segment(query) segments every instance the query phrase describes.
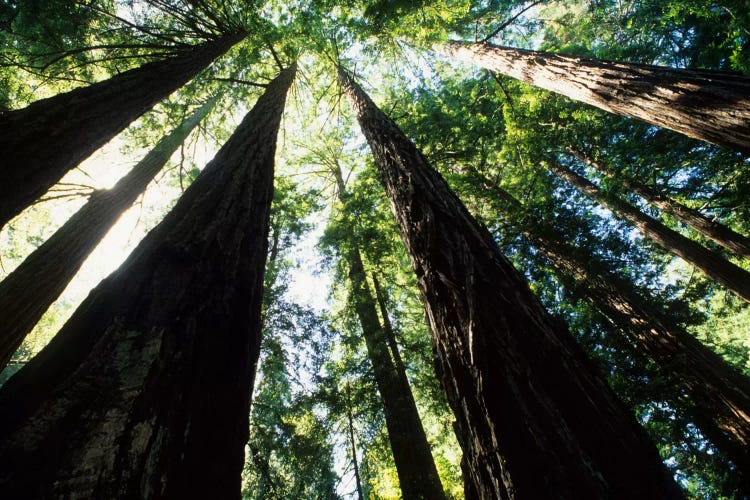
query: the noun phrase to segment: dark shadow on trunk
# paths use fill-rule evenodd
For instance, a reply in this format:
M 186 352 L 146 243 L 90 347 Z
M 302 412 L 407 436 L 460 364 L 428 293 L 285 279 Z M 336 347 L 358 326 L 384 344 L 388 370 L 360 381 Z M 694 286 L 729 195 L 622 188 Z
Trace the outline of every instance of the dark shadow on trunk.
M 0 371 L 4 368 L 13 354 L 46 311 L 64 290 L 89 255 L 120 217 L 146 188 L 193 129 L 213 106 L 213 101 L 203 106 L 181 125 L 166 136 L 124 177 L 112 189 L 93 192 L 87 203 L 13 271 L 0 282 Z
M 251 393 L 260 344 L 260 316 L 276 138 L 287 91 L 295 74 L 294 66 L 280 73 L 231 137 L 160 225 L 150 232 L 124 264 L 93 291 L 49 345 L 0 389 L 0 498 L 239 498 Z
M 190 49 L 185 53 L 163 61 L 152 62 L 97 83 L 33 103 L 26 108 L 0 114 L 0 149 L 3 153 L 3 162 L 0 168 L 0 228 L 41 196 L 67 173 L 125 128 L 129 124 L 171 93 L 182 86 L 243 38 L 246 34 L 230 34 Z
M 342 69 L 338 74 L 375 158 L 416 275 L 432 327 L 437 359 L 436 368 L 456 417 L 456 433 L 464 453 L 464 476 L 468 498 L 682 498 L 681 493 L 661 462 L 654 445 L 593 368 L 564 325 L 550 318 L 530 291 L 524 279 L 501 254 L 488 231 L 480 226 L 411 142 Z

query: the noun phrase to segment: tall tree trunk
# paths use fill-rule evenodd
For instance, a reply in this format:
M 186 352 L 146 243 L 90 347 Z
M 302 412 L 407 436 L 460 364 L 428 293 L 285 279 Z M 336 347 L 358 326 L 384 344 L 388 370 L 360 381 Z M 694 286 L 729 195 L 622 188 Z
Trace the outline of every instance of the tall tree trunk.
M 401 377 L 392 359 L 385 333 L 379 321 L 374 300 L 367 284 L 365 271 L 359 250 L 356 246 L 344 252 L 349 266 L 349 276 L 352 287 L 350 297 L 361 325 L 369 358 L 372 364 L 376 382 L 384 410 L 386 425 L 403 498 L 407 500 L 416 499 L 444 499 L 444 492 L 409 384 L 407 379 Z M 339 188 L 339 197 L 344 202 L 347 196 L 340 170 L 335 170 L 335 174 Z
M 449 42 L 443 49 L 446 54 L 588 104 L 609 112 L 627 116 L 682 133 L 688 136 L 750 154 L 750 76 L 719 71 L 678 69 L 649 65 L 608 61 L 496 46 L 486 43 Z
M 364 500 L 364 496 L 363 491 L 357 456 L 355 440 L 353 417 L 351 406 L 351 402 L 349 385 L 347 384 L 347 408 L 348 431 L 351 448 L 353 468 L 355 477 L 357 496 L 359 500 Z
M 488 179 L 475 172 L 494 197 L 499 200 L 504 217 L 521 230 L 525 237 L 549 259 L 557 273 L 572 284 L 577 294 L 584 297 L 590 302 L 637 347 L 657 364 L 660 370 L 690 396 L 685 400 L 681 401 L 700 430 L 729 458 L 733 460 L 743 475 L 750 475 L 750 380 L 728 364 L 718 355 L 706 347 L 661 311 L 642 299 L 632 283 L 607 270 L 606 265 L 597 258 L 566 242 L 565 237 L 554 228 L 539 221 L 538 217 L 530 213 L 511 195 Z
M 251 392 L 260 343 L 260 315 L 276 138 L 287 90 L 294 76 L 294 66 L 281 72 L 230 138 L 159 226 L 150 232 L 124 264 L 93 291 L 48 346 L 0 389 L 0 498 L 239 498 Z
M 604 175 L 613 178 L 617 178 L 625 188 L 636 194 L 653 206 L 672 216 L 689 227 L 739 256 L 750 259 L 750 238 L 744 236 L 702 214 L 698 211 L 690 208 L 662 194 L 655 189 L 636 181 L 631 181 L 615 175 L 612 171 L 582 152 L 574 148 L 568 148 L 568 151 L 580 161 L 585 163 Z
M 226 35 L 214 41 L 207 42 L 170 59 L 149 63 L 101 82 L 36 102 L 23 109 L 0 114 L 0 149 L 3 153 L 3 162 L 0 168 L 0 228 L 43 194 L 67 173 L 158 102 L 183 85 L 244 37 L 244 33 Z
M 661 462 L 653 444 L 594 369 L 565 327 L 547 314 L 530 291 L 524 279 L 501 254 L 488 231 L 480 226 L 411 142 L 342 69 L 338 74 L 370 146 L 418 279 L 434 335 L 438 371 L 456 418 L 457 437 L 464 451 L 467 493 L 482 498 L 680 498 L 681 493 Z
M 405 384 L 409 384 L 403 360 L 400 353 L 393 328 L 388 314 L 387 301 L 385 294 L 381 287 L 377 276 L 373 272 L 372 277 L 376 297 L 383 322 L 383 331 L 385 335 L 393 360 L 395 366 L 401 379 Z
M 139 163 L 110 190 L 94 191 L 86 204 L 44 243 L 27 257 L 21 264 L 0 283 L 0 371 L 4 368 L 25 337 L 51 305 L 63 291 L 91 252 L 120 217 L 146 188 L 193 129 L 214 105 L 211 101 L 200 108 L 194 114 L 161 140 Z
M 577 190 L 610 210 L 619 218 L 624 219 L 633 225 L 646 237 L 666 250 L 701 270 L 708 276 L 724 286 L 746 301 L 750 302 L 750 273 L 727 260 L 719 254 L 702 246 L 650 217 L 628 203 L 605 194 L 591 182 L 556 161 L 551 161 L 545 165 L 554 175 L 574 186 Z

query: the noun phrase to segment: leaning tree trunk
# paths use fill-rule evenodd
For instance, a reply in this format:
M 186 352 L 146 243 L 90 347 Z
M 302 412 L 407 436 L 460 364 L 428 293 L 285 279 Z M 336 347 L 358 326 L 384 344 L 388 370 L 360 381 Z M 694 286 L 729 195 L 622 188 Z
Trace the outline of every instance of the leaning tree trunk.
M 3 161 L 0 167 L 0 228 L 43 194 L 67 173 L 154 105 L 184 84 L 246 35 L 241 33 L 226 35 L 214 41 L 207 42 L 170 59 L 149 63 L 101 82 L 36 102 L 23 109 L 0 114 L 0 149 L 3 153 Z
M 212 100 L 200 108 L 189 118 L 165 137 L 124 177 L 110 190 L 94 191 L 86 204 L 0 283 L 0 371 L 4 368 L 18 347 L 49 307 L 61 294 L 91 252 L 120 217 L 146 188 L 193 129 L 214 105 Z
M 750 259 L 750 238 L 742 235 L 706 216 L 662 194 L 655 189 L 636 181 L 627 180 L 620 177 L 616 177 L 612 171 L 595 161 L 587 155 L 573 148 L 568 148 L 569 152 L 579 160 L 590 166 L 605 176 L 616 178 L 622 183 L 624 187 L 641 197 L 653 206 L 668 214 L 689 227 L 739 256 Z
M 640 64 L 607 61 L 497 46 L 486 43 L 449 42 L 443 49 L 446 54 L 588 104 L 609 112 L 627 116 L 676 131 L 691 137 L 750 154 L 750 77 L 733 73 L 705 70 L 688 70 Z
M 239 498 L 249 411 L 249 402 L 260 345 L 260 314 L 276 137 L 287 91 L 296 69 L 282 70 L 231 137 L 160 225 L 150 232 L 121 268 L 96 287 L 51 343 L 0 389 L 0 498 Z
M 663 248 L 701 270 L 709 277 L 721 284 L 746 301 L 750 302 L 750 273 L 727 260 L 719 254 L 667 227 L 660 222 L 650 217 L 631 205 L 614 197 L 607 196 L 591 182 L 555 161 L 546 164 L 547 168 L 556 176 L 574 186 L 577 190 L 610 210 L 619 218 L 624 219 L 635 226 L 643 235 Z
M 606 270 L 606 265 L 595 257 L 567 243 L 565 237 L 552 227 L 539 221 L 537 217 L 530 213 L 511 195 L 491 181 L 481 176 L 482 182 L 499 202 L 505 218 L 521 230 L 525 237 L 549 259 L 557 273 L 572 284 L 577 294 L 586 298 L 591 303 L 636 346 L 656 363 L 660 370 L 689 395 L 685 401 L 681 401 L 700 430 L 746 475 L 750 475 L 750 380 L 728 364 L 718 355 L 706 347 L 662 312 L 642 299 L 633 284 Z
M 599 376 L 565 327 L 543 310 L 523 278 L 501 254 L 488 231 L 480 226 L 411 142 L 342 69 L 339 76 L 372 150 L 418 279 L 434 335 L 438 371 L 456 417 L 456 433 L 464 453 L 465 478 L 468 494 L 485 498 L 680 498 L 681 493 L 667 472 L 649 438 Z
M 349 265 L 349 276 L 352 288 L 350 298 L 359 319 L 384 411 L 386 425 L 403 498 L 407 500 L 416 499 L 445 499 L 442 486 L 408 381 L 402 377 L 393 361 L 385 333 L 378 318 L 374 299 L 369 289 L 361 255 L 356 246 L 345 252 L 345 257 Z M 343 203 L 347 198 L 341 172 L 338 170 L 334 172 L 339 186 L 339 197 Z

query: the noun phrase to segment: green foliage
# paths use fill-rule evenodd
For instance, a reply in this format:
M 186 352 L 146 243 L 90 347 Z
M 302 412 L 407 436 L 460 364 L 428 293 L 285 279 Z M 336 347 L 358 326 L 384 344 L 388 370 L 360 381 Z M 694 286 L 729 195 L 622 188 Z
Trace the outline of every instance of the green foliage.
M 623 400 L 634 410 L 691 498 L 731 498 L 738 485 L 732 467 L 683 415 L 675 389 L 644 357 L 635 352 L 522 235 L 532 220 L 503 218 L 500 203 L 486 184 L 488 180 L 513 194 L 534 218 L 550 225 L 583 252 L 596 256 L 612 271 L 638 285 L 643 294 L 734 365 L 750 374 L 750 308 L 647 243 L 625 224 L 546 172 L 544 163 L 560 161 L 579 170 L 613 196 L 628 200 L 693 238 L 701 239 L 626 191 L 619 179 L 639 180 L 747 235 L 750 230 L 750 164 L 745 156 L 645 124 L 599 111 L 497 75 L 458 67 L 418 48 L 452 39 L 483 40 L 586 56 L 685 67 L 750 72 L 750 10 L 744 0 L 698 2 L 683 0 L 625 2 L 609 0 L 563 2 L 386 0 L 291 2 L 220 0 L 101 0 L 74 2 L 58 0 L 0 1 L 0 111 L 21 108 L 32 101 L 104 78 L 232 31 L 247 30 L 248 38 L 126 132 L 127 154 L 141 152 L 200 103 L 213 96 L 220 100 L 204 127 L 188 141 L 164 184 L 182 190 L 194 179 L 203 163 L 195 152 L 199 145 L 215 149 L 228 137 L 237 120 L 281 66 L 300 59 L 302 68 L 280 139 L 269 242 L 262 359 L 256 381 L 242 491 L 245 498 L 339 498 L 357 459 L 368 498 L 398 498 L 397 478 L 384 427 L 382 410 L 358 325 L 349 301 L 348 272 L 342 258 L 354 245 L 363 252 L 367 273 L 384 283 L 389 315 L 443 484 L 454 498 L 462 497 L 459 448 L 453 435 L 452 417 L 434 373 L 429 331 L 409 262 L 369 154 L 354 131 L 352 115 L 340 106 L 334 66 L 342 61 L 371 86 L 380 103 L 417 144 L 525 275 L 544 305 L 567 324 Z M 319 245 L 325 261 L 320 272 L 333 276 L 327 313 L 303 306 L 290 297 L 295 270 L 294 246 L 322 223 L 326 226 Z M 9 269 L 49 235 L 49 209 L 36 207 L 22 227 L 10 226 L 1 234 L 3 266 Z M 570 157 L 570 146 L 609 166 L 617 175 L 609 180 Z M 63 301 L 38 328 L 45 340 L 52 336 L 71 305 Z M 14 360 L 21 363 L 38 350 L 32 337 Z M 340 170 L 348 194 L 337 201 L 334 174 Z M 348 427 L 351 413 L 358 456 L 351 457 Z M 3 382 L 19 363 L 0 375 Z
M 314 393 L 311 381 L 321 376 L 332 336 L 327 319 L 308 307 L 302 306 L 287 298 L 288 277 L 294 266 L 287 258 L 291 247 L 311 226 L 304 220 L 317 208 L 315 191 L 303 191 L 287 178 L 276 179 L 274 200 L 272 205 L 269 259 L 266 275 L 266 292 L 264 298 L 262 355 L 253 400 L 246 465 L 243 475 L 243 499 L 295 499 L 300 498 L 331 499 L 338 498 L 335 490 L 337 479 L 333 469 L 332 429 L 327 418 L 328 409 Z
M 549 263 L 520 233 L 536 220 L 508 219 L 502 216 L 501 202 L 484 183 L 492 182 L 512 193 L 538 219 L 544 220 L 580 249 L 600 257 L 607 267 L 641 286 L 650 303 L 659 303 L 679 322 L 693 325 L 691 330 L 733 364 L 747 370 L 747 305 L 727 298 L 726 293 L 711 286 L 698 286 L 692 273 L 667 278 L 678 266 L 660 250 L 642 241 L 635 232 L 547 173 L 543 166 L 548 161 L 568 161 L 567 147 L 577 144 L 614 165 L 624 175 L 636 177 L 678 198 L 696 201 L 698 188 L 706 198 L 725 195 L 719 186 L 736 177 L 744 178 L 747 168 L 741 156 L 645 125 L 590 109 L 557 96 L 506 79 L 483 74 L 468 78 L 465 72 L 443 67 L 440 71 L 441 81 L 391 91 L 400 126 L 413 138 L 473 212 L 492 231 L 506 252 L 531 281 L 532 289 L 549 309 L 567 322 L 574 334 L 596 361 L 618 393 L 634 409 L 657 443 L 666 461 L 689 494 L 697 498 L 731 498 L 738 485 L 731 466 L 682 414 L 680 403 L 683 396 L 640 355 L 587 302 L 583 302 L 572 284 L 554 273 Z M 627 196 L 616 181 L 597 179 L 612 195 Z M 734 209 L 724 212 L 728 223 L 739 223 Z M 410 93 L 407 100 L 397 93 Z
M 738 71 L 747 73 L 749 69 L 748 36 L 748 4 L 743 0 L 714 1 L 698 3 L 686 0 L 623 2 L 608 0 L 598 0 L 594 2 L 569 2 L 554 5 L 549 12 L 555 19 L 544 33 L 543 48 L 579 55 L 591 54 L 606 59 L 665 64 L 679 67 L 706 68 Z

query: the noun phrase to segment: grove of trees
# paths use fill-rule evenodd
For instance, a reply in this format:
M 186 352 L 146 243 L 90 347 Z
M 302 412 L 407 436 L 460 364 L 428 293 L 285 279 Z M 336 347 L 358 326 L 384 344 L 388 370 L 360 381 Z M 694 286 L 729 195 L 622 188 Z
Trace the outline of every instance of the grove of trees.
M 640 0 L 632 2 L 609 0 L 378 0 L 295 2 L 259 0 L 0 0 L 0 498 L 493 499 L 750 498 L 750 5 L 740 0 Z

